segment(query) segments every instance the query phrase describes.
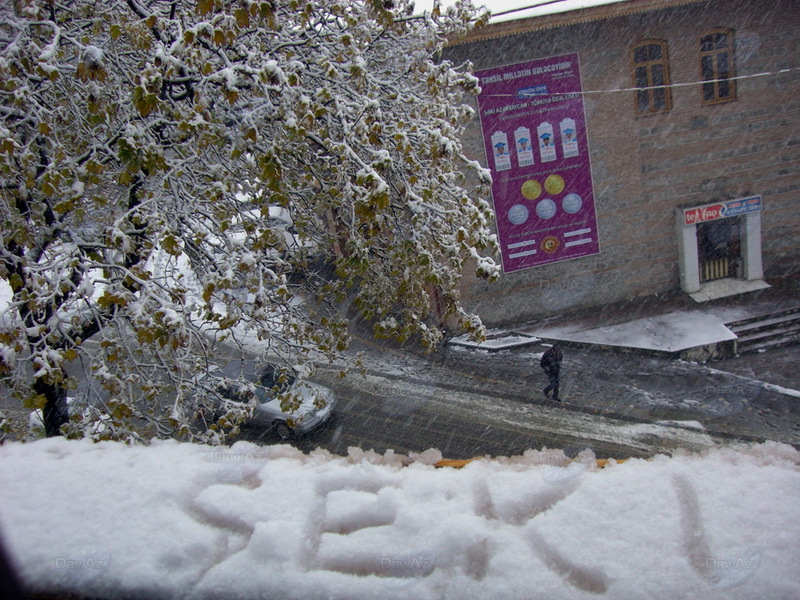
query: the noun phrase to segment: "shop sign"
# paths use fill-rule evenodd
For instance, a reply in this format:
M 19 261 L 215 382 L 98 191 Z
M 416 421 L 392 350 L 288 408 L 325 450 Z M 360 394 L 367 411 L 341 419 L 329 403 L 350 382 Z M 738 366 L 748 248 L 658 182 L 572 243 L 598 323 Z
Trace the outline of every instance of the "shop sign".
M 753 196 L 744 198 L 697 207 L 682 210 L 684 214 L 684 224 L 688 226 L 719 219 L 737 216 L 761 210 L 762 206 L 762 200 L 761 196 Z

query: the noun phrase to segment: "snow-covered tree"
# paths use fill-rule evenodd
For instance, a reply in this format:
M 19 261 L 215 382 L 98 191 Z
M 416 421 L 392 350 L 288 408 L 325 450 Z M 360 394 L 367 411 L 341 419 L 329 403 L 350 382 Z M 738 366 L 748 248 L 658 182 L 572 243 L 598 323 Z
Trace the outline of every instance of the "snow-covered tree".
M 436 345 L 442 334 L 432 317 L 432 294 L 448 321 L 467 331 L 481 331 L 480 320 L 461 309 L 458 282 L 466 265 L 488 278 L 497 275 L 487 195 L 488 172 L 464 157 L 458 135 L 473 112 L 460 99 L 479 88 L 468 67 L 438 60 L 446 38 L 462 34 L 486 17 L 467 1 L 417 17 L 407 0 L 17 0 L 0 6 L 0 273 L 12 296 L 0 322 L 0 377 L 27 406 L 43 408 L 47 432 L 54 435 L 63 423 L 63 396 L 75 383 L 72 368 L 104 390 L 104 402 L 88 407 L 104 425 L 83 427 L 100 437 L 189 436 L 217 442 L 226 429 L 218 423 L 200 434 L 191 425 L 199 407 L 213 394 L 199 377 L 220 354 L 219 345 L 249 349 L 257 338 L 264 353 L 293 367 L 340 354 L 348 345 L 347 307 L 356 308 L 382 335 Z M 242 414 L 232 414 L 222 423 L 234 428 Z

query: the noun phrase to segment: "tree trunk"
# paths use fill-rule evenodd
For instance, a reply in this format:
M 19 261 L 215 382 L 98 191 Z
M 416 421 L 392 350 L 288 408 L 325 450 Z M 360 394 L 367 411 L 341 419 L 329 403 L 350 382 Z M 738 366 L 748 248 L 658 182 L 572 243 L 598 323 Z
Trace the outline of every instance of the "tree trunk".
M 34 386 L 35 391 L 46 398 L 46 402 L 43 411 L 43 421 L 46 437 L 52 437 L 61 435 L 61 426 L 65 424 L 69 421 L 68 407 L 66 399 L 66 392 L 62 387 L 45 383 L 38 381 Z

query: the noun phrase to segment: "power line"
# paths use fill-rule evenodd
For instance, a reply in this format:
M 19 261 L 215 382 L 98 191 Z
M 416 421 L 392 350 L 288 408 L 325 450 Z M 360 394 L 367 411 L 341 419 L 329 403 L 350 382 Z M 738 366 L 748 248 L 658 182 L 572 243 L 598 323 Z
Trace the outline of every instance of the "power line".
M 733 77 L 671 84 L 645 87 L 631 87 L 602 90 L 587 90 L 570 92 L 568 91 L 555 93 L 531 94 L 531 97 L 536 96 L 544 96 L 567 95 L 582 94 L 580 95 L 615 93 L 622 92 L 634 92 L 701 85 L 723 82 L 729 82 L 790 73 L 800 71 L 800 67 L 793 67 L 779 70 L 748 75 L 742 75 Z M 487 97 L 518 97 L 518 94 L 487 94 Z M 553 0 L 556 1 L 564 1 L 562 0 Z
M 543 7 L 548 5 L 557 4 L 567 1 L 568 0 L 547 0 L 545 1 L 525 6 L 511 9 L 491 14 L 492 17 L 497 17 L 502 16 L 535 8 Z

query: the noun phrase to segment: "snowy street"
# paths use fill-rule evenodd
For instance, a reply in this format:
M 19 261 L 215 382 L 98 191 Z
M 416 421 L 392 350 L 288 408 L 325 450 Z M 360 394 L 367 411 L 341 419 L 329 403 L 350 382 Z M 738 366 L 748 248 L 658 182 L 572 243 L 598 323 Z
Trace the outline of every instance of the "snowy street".
M 364 352 L 365 376 L 353 371 L 344 379 L 338 379 L 337 370 L 321 368 L 314 379 L 335 389 L 339 400 L 331 420 L 321 428 L 291 441 L 294 446 L 308 453 L 317 447 L 345 456 L 350 446 L 373 451 L 421 452 L 435 447 L 448 459 L 464 459 L 479 456 L 516 456 L 529 449 L 556 448 L 573 455 L 588 447 L 599 457 L 645 457 L 681 449 L 697 451 L 721 444 L 770 440 L 800 446 L 800 415 L 796 409 L 800 394 L 795 370 L 797 346 L 703 364 L 596 349 L 565 348 L 562 381 L 563 405 L 545 399 L 540 392 L 547 381 L 537 362 L 545 346 L 539 345 L 493 353 L 449 346 L 428 357 L 361 338 L 356 339 L 353 350 Z M 246 426 L 239 439 L 267 445 L 281 442 L 274 432 Z M 26 423 L 26 413 L 17 402 L 4 397 L 2 410 Z
M 800 416 L 794 408 L 800 400 L 792 370 L 797 351 L 796 346 L 704 365 L 600 350 L 565 348 L 562 390 L 563 406 L 544 399 L 540 391 L 547 381 L 537 364 L 542 348 L 524 348 L 496 353 L 448 348 L 429 358 L 364 342 L 355 345 L 366 353 L 367 376 L 351 373 L 344 381 L 321 370 L 316 379 L 336 389 L 339 400 L 335 416 L 325 427 L 292 443 L 306 452 L 318 446 L 343 456 L 351 446 L 378 451 L 419 452 L 437 447 L 446 458 L 459 459 L 481 456 L 515 456 L 528 449 L 559 448 L 573 455 L 588 447 L 601 457 L 644 457 L 681 448 L 692 451 L 738 441 L 779 441 L 797 446 L 800 442 Z M 246 430 L 244 439 L 262 443 L 259 431 Z M 262 442 L 273 443 L 278 439 L 266 436 Z

